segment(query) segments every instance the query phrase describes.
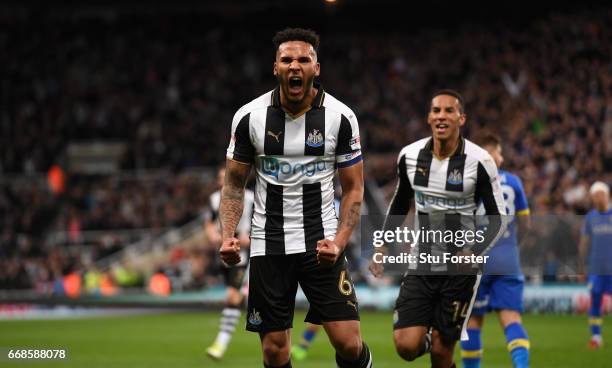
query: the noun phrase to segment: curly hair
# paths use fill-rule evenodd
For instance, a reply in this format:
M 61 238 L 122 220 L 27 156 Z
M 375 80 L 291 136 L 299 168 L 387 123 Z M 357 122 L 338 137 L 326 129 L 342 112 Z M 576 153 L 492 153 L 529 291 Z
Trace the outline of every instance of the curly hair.
M 318 53 L 318 51 L 320 40 L 319 35 L 315 32 L 313 30 L 300 28 L 287 28 L 283 30 L 276 33 L 272 40 L 276 50 L 277 50 L 282 43 L 290 41 L 302 41 L 311 44 L 315 52 Z

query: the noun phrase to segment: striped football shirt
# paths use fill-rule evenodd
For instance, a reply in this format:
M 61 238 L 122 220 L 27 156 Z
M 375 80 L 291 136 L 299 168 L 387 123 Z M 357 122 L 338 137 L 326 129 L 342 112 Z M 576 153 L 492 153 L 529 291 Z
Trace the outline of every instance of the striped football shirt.
M 325 238 L 334 239 L 338 222 L 334 207 L 334 194 L 333 179 L 336 169 L 352 166 L 362 160 L 358 122 L 352 110 L 315 84 L 318 92 L 309 111 L 297 117 L 293 117 L 285 112 L 280 103 L 279 87 L 255 99 L 238 110 L 233 119 L 230 142 L 227 151 L 227 158 L 240 162 L 254 165 L 256 170 L 255 202 L 251 230 L 251 256 L 293 254 L 316 249 L 317 241 Z

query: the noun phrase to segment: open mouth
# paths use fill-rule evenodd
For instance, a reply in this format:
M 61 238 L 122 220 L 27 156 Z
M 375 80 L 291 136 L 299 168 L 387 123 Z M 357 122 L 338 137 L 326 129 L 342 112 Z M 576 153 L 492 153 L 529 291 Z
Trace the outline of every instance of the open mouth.
M 446 123 L 439 123 L 435 124 L 436 131 L 439 133 L 444 133 L 449 127 L 450 126 Z
M 291 92 L 299 92 L 301 89 L 303 82 L 302 78 L 298 77 L 290 77 L 289 80 L 289 88 Z

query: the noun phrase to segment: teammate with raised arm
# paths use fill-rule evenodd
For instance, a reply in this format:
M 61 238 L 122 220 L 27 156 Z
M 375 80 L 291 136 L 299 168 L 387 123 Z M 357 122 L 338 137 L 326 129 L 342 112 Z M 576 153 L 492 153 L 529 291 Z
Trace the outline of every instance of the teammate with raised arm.
M 460 129 L 466 122 L 463 99 L 457 92 L 450 90 L 440 90 L 432 96 L 428 120 L 433 135 L 408 145 L 401 151 L 397 160 L 399 181 L 385 220 L 384 229 L 393 229 L 401 225 L 415 200 L 418 226 L 425 226 L 434 221 L 464 217 L 473 219 L 479 204 L 483 203 L 490 221 L 485 241 L 466 250 L 453 249 L 454 244 L 440 244 L 444 249 L 466 254 L 481 254 L 495 241 L 503 229 L 503 222 L 500 215 L 504 208 L 496 165 L 490 155 L 484 150 L 461 136 Z M 402 281 L 394 313 L 394 341 L 397 352 L 403 359 L 410 361 L 430 352 L 432 368 L 454 368 L 453 353 L 456 342 L 462 334 L 466 317 L 470 311 L 479 277 L 476 273 L 461 274 L 460 266 L 452 264 L 411 263 Z M 439 248 L 420 243 L 412 249 L 419 253 L 428 253 L 442 252 Z M 381 276 L 384 269 L 382 263 L 370 262 L 370 269 L 375 276 Z M 382 247 L 376 251 L 385 252 L 386 248 Z
M 298 282 L 311 304 L 305 321 L 323 325 L 336 352 L 336 360 L 338 367 L 372 367 L 372 356 L 361 336 L 357 301 L 344 254 L 345 248 L 353 229 L 359 220 L 363 191 L 363 168 L 357 119 L 351 109 L 327 93 L 313 80 L 321 73 L 317 57 L 319 38 L 313 31 L 301 29 L 287 29 L 277 33 L 273 40 L 277 51 L 273 71 L 279 86 L 239 109 L 232 122 L 231 139 L 227 152 L 226 178 L 222 193 L 220 217 L 222 223 L 223 241 L 220 251 L 222 259 L 231 265 L 240 262 L 240 241 L 233 236 L 241 214 L 245 182 L 252 165 L 256 171 L 255 205 L 251 231 L 251 258 L 250 262 L 247 330 L 260 333 L 265 367 L 290 367 L 290 337 Z M 340 220 L 335 216 L 333 178 L 337 168 L 342 189 Z

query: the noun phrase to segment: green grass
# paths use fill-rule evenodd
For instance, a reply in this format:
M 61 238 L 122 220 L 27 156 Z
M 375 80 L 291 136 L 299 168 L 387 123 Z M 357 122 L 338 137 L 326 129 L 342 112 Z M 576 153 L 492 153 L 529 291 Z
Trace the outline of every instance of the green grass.
M 68 348 L 69 360 L 62 362 L 9 362 L 4 358 L 0 358 L 0 367 L 83 367 L 87 368 L 108 367 L 262 367 L 258 335 L 244 331 L 242 322 L 223 361 L 214 363 L 205 356 L 204 349 L 214 338 L 217 332 L 219 313 L 175 313 L 171 314 L 42 321 L 0 321 L 0 349 L 6 352 L 6 348 Z M 604 323 L 604 339 L 610 344 L 599 351 L 588 351 L 587 344 L 589 333 L 585 316 L 544 316 L 527 315 L 524 321 L 532 342 L 532 366 L 546 368 L 567 368 L 571 367 L 598 368 L 611 367 L 612 327 L 612 318 L 607 317 Z M 413 367 L 429 367 L 429 357 L 423 357 L 411 364 L 403 362 L 396 355 L 392 344 L 391 313 L 362 313 L 362 328 L 364 337 L 373 351 L 375 368 L 408 366 Z M 489 368 L 511 367 L 503 334 L 497 322 L 491 315 L 483 336 L 485 352 L 483 366 Z M 295 368 L 335 367 L 332 350 L 325 336 L 321 335 L 314 342 L 307 361 L 292 364 Z M 303 313 L 298 313 L 295 320 L 294 341 L 298 338 L 302 328 Z

